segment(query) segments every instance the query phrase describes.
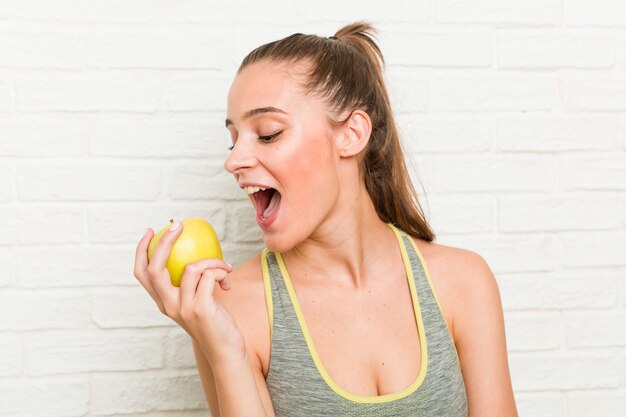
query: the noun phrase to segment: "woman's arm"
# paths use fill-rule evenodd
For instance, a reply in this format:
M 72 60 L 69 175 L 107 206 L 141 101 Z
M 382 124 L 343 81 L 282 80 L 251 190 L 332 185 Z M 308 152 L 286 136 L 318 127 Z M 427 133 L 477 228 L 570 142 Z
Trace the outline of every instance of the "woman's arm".
M 249 331 L 241 332 L 233 315 L 224 304 L 231 306 L 239 320 L 246 324 L 241 318 L 242 296 L 230 297 L 231 302 L 220 303 L 224 293 L 231 290 L 229 275 L 233 267 L 218 258 L 206 258 L 191 262 L 185 266 L 179 288 L 173 286 L 166 262 L 174 242 L 184 227 L 182 223 L 178 223 L 163 234 L 155 249 L 150 262 L 147 257 L 149 244 L 154 235 L 150 228 L 137 245 L 134 274 L 156 303 L 160 311 L 181 326 L 198 344 L 193 347 L 201 352 L 199 369 L 210 406 L 220 417 L 235 417 L 244 416 L 273 417 L 273 413 L 265 413 L 266 402 L 260 398 L 268 392 L 262 377 L 261 381 L 266 390 L 262 395 L 257 388 L 259 370 L 255 372 L 248 359 L 250 353 L 248 349 Z M 258 298 L 264 302 L 262 282 Z M 233 293 L 240 294 L 237 289 Z
M 215 390 L 215 382 L 213 373 L 209 363 L 196 340 L 191 337 L 196 362 L 200 379 L 207 401 L 210 411 L 212 417 L 220 417 L 217 393 Z
M 465 250 L 458 271 L 463 271 L 464 276 L 458 281 L 461 288 L 459 299 L 454 307 L 455 312 L 453 321 L 454 335 L 468 397 L 469 417 L 518 417 L 517 413 L 508 364 L 504 321 L 501 300 L 496 280 L 486 261 L 479 254 Z
M 211 366 L 200 346 L 196 340 L 192 338 L 194 353 L 200 378 L 212 417 L 238 416 L 242 415 L 275 417 L 268 390 L 262 373 L 259 368 L 254 369 L 248 361 L 239 365 L 241 366 L 231 365 L 217 370 L 215 375 Z M 259 410 L 258 398 L 264 406 Z M 217 385 L 222 388 L 218 389 Z M 251 378 L 253 383 L 250 383 Z

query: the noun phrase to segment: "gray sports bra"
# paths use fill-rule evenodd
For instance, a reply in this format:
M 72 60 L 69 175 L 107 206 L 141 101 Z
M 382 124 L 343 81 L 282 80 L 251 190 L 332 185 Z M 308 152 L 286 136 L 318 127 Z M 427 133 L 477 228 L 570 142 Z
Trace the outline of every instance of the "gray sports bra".
M 343 416 L 356 417 L 374 416 L 378 417 L 405 416 L 436 417 L 468 417 L 466 392 L 457 352 L 432 284 L 428 270 L 422 255 L 410 236 L 400 229 L 389 223 L 397 236 L 406 270 L 421 346 L 421 366 L 416 379 L 411 385 L 398 392 L 380 396 L 365 396 L 348 393 L 335 383 L 325 369 L 317 354 L 281 254 L 264 248 L 261 259 L 271 332 L 271 350 L 269 370 L 266 381 L 274 409 L 277 417 Z

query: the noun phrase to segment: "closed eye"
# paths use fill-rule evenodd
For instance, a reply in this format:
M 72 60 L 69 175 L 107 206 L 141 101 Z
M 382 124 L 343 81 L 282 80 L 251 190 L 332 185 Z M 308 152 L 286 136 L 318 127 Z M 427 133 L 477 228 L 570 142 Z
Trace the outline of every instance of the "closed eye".
M 259 139 L 263 141 L 265 143 L 270 143 L 274 141 L 283 131 L 281 130 L 269 135 L 263 136 L 259 136 Z
M 270 135 L 260 136 L 257 138 L 260 140 L 264 143 L 270 143 L 274 142 L 279 135 L 283 133 L 283 131 L 281 130 Z M 235 144 L 227 148 L 230 152 L 234 148 Z

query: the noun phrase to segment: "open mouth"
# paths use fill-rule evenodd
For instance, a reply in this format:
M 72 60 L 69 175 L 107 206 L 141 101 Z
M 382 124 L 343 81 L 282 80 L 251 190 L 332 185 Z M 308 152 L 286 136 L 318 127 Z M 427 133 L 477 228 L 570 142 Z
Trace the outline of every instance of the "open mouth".
M 277 190 L 272 188 L 267 188 L 269 189 L 256 191 L 253 194 L 257 215 L 258 218 L 264 219 L 269 218 L 278 206 L 280 202 L 281 198 L 280 194 Z

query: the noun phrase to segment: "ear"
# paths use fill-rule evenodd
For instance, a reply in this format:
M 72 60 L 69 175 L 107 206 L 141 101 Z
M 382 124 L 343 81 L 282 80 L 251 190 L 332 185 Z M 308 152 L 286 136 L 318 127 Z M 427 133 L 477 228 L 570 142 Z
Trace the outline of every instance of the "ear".
M 372 131 L 372 124 L 369 115 L 363 110 L 356 109 L 351 112 L 349 117 L 343 125 L 339 135 L 337 144 L 340 157 L 350 157 L 358 154 L 364 149 L 368 142 Z

